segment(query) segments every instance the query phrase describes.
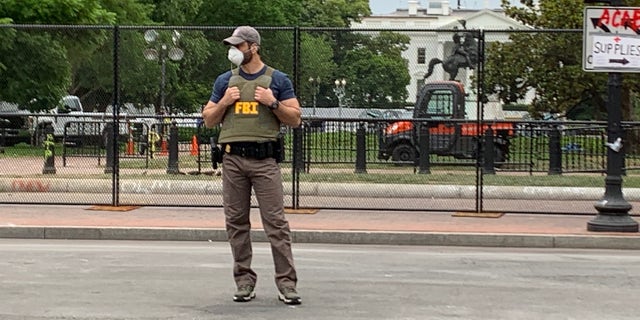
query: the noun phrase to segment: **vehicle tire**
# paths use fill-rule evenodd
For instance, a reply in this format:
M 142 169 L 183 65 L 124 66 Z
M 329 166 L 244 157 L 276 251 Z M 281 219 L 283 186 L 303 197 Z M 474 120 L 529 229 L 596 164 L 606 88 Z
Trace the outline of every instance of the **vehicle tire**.
M 411 146 L 407 144 L 399 144 L 393 149 L 391 157 L 393 162 L 396 162 L 397 165 L 414 165 L 416 158 L 416 150 Z
M 501 144 L 496 144 L 498 143 L 494 144 L 494 159 L 495 167 L 498 168 L 502 167 L 508 161 L 509 157 L 509 145 Z
M 493 147 L 494 149 L 494 155 L 493 159 L 494 165 L 495 168 L 499 168 L 503 166 L 508 159 L 508 151 L 505 151 L 505 147 L 508 150 L 508 147 L 500 144 L 495 143 Z M 484 150 L 482 149 L 481 148 L 479 157 L 482 165 L 485 161 L 484 160 Z M 475 150 L 473 153 L 473 158 L 477 157 L 479 155 L 478 154 Z
M 503 149 L 498 145 L 494 145 L 494 166 L 498 168 L 502 166 L 507 159 L 506 160 L 506 155 Z

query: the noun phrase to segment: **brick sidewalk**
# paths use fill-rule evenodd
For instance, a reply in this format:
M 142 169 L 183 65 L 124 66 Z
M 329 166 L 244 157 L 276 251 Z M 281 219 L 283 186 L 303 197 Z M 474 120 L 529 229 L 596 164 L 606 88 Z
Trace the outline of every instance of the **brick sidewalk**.
M 587 224 L 594 216 L 575 215 L 507 214 L 497 218 L 467 217 L 456 217 L 453 213 L 437 212 L 338 210 L 328 210 L 324 209 L 312 214 L 287 214 L 292 230 L 345 231 L 364 231 L 476 233 L 583 235 L 613 235 L 640 238 L 640 233 L 587 232 Z M 202 208 L 140 207 L 127 212 L 90 210 L 91 206 L 37 205 L 0 205 L 0 226 L 90 227 L 153 228 L 199 228 L 224 229 L 224 217 L 222 208 Z M 251 218 L 254 229 L 262 229 L 257 209 L 253 209 Z

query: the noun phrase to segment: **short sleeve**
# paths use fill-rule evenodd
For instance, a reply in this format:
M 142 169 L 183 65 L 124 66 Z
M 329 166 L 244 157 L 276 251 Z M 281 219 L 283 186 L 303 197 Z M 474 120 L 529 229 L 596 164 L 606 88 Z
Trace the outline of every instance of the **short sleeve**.
M 211 96 L 209 100 L 213 102 L 214 103 L 218 103 L 222 98 L 228 86 L 229 80 L 231 76 L 231 71 L 227 71 L 226 73 L 220 75 L 215 81 L 213 87 Z
M 272 75 L 272 81 L 271 88 L 273 92 L 276 99 L 280 101 L 289 99 L 296 98 L 296 95 L 291 81 L 287 75 L 281 71 L 275 70 Z

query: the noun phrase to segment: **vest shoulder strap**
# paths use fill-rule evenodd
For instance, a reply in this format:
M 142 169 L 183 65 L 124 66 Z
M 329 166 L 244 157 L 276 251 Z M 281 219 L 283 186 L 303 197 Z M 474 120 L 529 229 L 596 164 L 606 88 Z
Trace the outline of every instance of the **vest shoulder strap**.
M 272 76 L 275 69 L 267 65 L 266 68 L 267 66 L 265 73 L 263 74 L 270 77 Z M 239 69 L 241 68 L 234 68 L 236 69 L 232 69 L 232 76 L 236 76 L 239 75 Z
M 267 66 L 264 73 L 253 80 L 260 85 L 264 87 L 269 87 L 271 83 L 273 73 L 274 73 L 275 69 L 271 67 Z M 240 83 L 248 82 L 239 74 L 239 68 L 235 68 L 237 69 L 232 69 L 232 75 L 229 80 L 229 85 L 236 85 Z
M 268 65 L 264 75 L 271 77 L 272 77 L 274 70 L 275 69 L 269 66 Z

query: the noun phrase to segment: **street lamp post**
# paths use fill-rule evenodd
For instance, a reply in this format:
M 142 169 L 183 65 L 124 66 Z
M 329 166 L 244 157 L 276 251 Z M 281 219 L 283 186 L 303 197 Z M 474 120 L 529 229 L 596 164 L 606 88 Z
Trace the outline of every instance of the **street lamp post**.
M 143 53 L 144 57 L 148 60 L 155 61 L 160 61 L 161 67 L 160 105 L 161 111 L 167 111 L 165 105 L 165 100 L 166 92 L 165 94 L 166 82 L 166 59 L 168 58 L 173 61 L 178 61 L 182 59 L 184 55 L 183 50 L 177 47 L 181 35 L 178 31 L 173 30 L 171 38 L 172 40 L 172 46 L 170 47 L 165 43 L 160 43 L 159 38 L 159 33 L 152 29 L 146 31 L 144 35 L 145 42 L 155 47 L 145 49 Z M 169 114 L 171 113 L 169 109 Z
M 629 216 L 628 212 L 633 208 L 624 198 L 622 191 L 622 182 L 623 168 L 625 164 L 624 155 L 623 142 L 624 130 L 621 123 L 622 119 L 622 101 L 621 101 L 623 78 L 622 74 L 618 72 L 609 72 L 608 77 L 608 91 L 607 112 L 608 116 L 607 131 L 607 166 L 605 182 L 605 192 L 603 198 L 594 205 L 598 213 L 594 219 L 590 220 L 587 224 L 587 231 L 622 232 L 639 232 L 639 224 Z M 621 0 L 600 1 L 607 2 L 612 6 L 625 6 Z M 586 0 L 585 3 L 590 3 L 595 2 L 590 0 Z
M 313 105 L 313 111 L 312 113 L 315 117 L 316 113 L 317 99 L 317 94 L 319 93 L 320 77 L 316 77 L 316 78 L 311 77 L 310 76 L 309 81 L 312 87 Z
M 334 82 L 335 87 L 333 89 L 335 94 L 338 99 L 339 115 L 339 117 L 342 117 L 343 100 L 345 96 L 345 89 L 347 82 L 344 78 L 340 79 L 336 79 Z

